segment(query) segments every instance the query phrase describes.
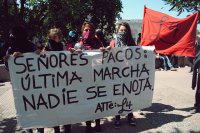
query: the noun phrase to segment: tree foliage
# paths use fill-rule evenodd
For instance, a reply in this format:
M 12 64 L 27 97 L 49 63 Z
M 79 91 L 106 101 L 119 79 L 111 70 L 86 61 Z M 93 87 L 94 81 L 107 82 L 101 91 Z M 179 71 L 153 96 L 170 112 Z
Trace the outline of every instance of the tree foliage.
M 62 29 L 63 33 L 67 33 L 70 30 L 76 30 L 80 33 L 81 26 L 84 21 L 89 21 L 93 23 L 98 28 L 102 28 L 105 32 L 110 33 L 114 31 L 115 27 L 115 22 L 116 18 L 120 18 L 119 14 L 122 8 L 122 4 L 121 0 L 19 0 L 19 3 L 17 3 L 17 0 L 4 0 L 0 2 L 0 31 L 8 32 L 10 27 L 12 27 L 15 25 L 19 25 L 23 24 L 27 26 L 30 32 L 30 36 L 45 37 L 49 28 L 57 27 Z M 6 26 L 8 28 L 5 28 L 5 24 Z
M 196 12 L 196 11 L 200 12 L 200 1 L 198 0 L 162 0 L 171 6 L 173 7 L 169 10 L 172 11 L 170 10 L 174 10 L 178 11 L 178 15 L 179 15 L 183 12 L 187 11 L 188 12 Z

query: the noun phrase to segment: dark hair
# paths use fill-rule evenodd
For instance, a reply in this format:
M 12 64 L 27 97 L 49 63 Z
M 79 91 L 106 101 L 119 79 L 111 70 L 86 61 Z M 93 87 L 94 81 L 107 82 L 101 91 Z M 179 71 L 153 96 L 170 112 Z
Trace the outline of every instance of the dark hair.
M 95 34 L 99 37 L 104 37 L 104 35 L 101 29 L 96 29 Z
M 95 32 L 95 33 L 97 37 L 102 43 L 104 47 L 107 47 L 108 45 L 107 41 L 104 36 L 104 34 L 101 29 L 97 29 Z
M 15 38 L 22 39 L 26 39 L 28 35 L 28 33 L 26 27 L 22 25 L 18 26 L 16 26 L 12 28 L 12 34 Z
M 86 26 L 90 27 L 90 29 L 94 32 L 95 32 L 95 28 L 93 24 L 88 22 L 84 22 L 82 25 L 81 29 L 82 33 L 83 31 Z
M 135 45 L 135 41 L 133 40 L 131 30 L 129 24 L 126 22 L 121 22 L 120 24 L 119 22 L 117 29 L 117 31 L 118 33 L 121 26 L 125 26 L 127 31 L 127 42 L 125 42 L 129 45 L 127 46 L 131 46 Z

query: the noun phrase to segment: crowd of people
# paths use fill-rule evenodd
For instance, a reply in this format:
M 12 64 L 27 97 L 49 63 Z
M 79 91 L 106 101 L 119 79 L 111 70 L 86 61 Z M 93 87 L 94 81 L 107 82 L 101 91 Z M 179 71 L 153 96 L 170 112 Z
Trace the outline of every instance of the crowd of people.
M 68 33 L 67 42 L 63 44 L 63 34 L 60 28 L 53 28 L 49 30 L 48 35 L 48 42 L 46 43 L 37 42 L 35 45 L 30 41 L 27 38 L 27 32 L 25 27 L 23 26 L 18 26 L 13 28 L 12 30 L 11 39 L 10 43 L 9 48 L 7 51 L 7 55 L 4 58 L 6 66 L 7 66 L 7 61 L 10 55 L 17 56 L 21 55 L 21 54 L 30 52 L 34 52 L 37 54 L 44 51 L 60 51 L 67 50 L 74 54 L 74 52 L 79 53 L 83 51 L 81 50 L 91 50 L 98 49 L 102 51 L 111 49 L 111 48 L 115 47 L 130 46 L 134 46 L 136 45 L 134 40 L 133 40 L 129 24 L 124 22 L 120 24 L 119 25 L 116 35 L 116 38 L 111 41 L 109 45 L 109 43 L 105 38 L 103 33 L 101 29 L 99 29 L 95 30 L 95 28 L 93 24 L 88 22 L 84 22 L 81 28 L 82 34 L 79 38 L 79 36 L 77 32 L 72 30 Z M 91 126 L 92 119 L 91 121 L 86 121 L 86 125 L 85 132 L 88 133 L 92 133 L 93 129 Z M 95 121 L 96 125 L 95 128 L 95 132 L 101 132 L 102 128 L 100 124 L 100 119 L 96 119 Z M 131 113 L 129 114 L 128 115 L 128 123 L 135 126 L 136 124 L 135 120 L 133 118 L 133 114 Z M 116 117 L 115 123 L 114 123 L 116 128 L 120 128 L 120 117 L 118 114 Z M 71 131 L 71 125 L 64 125 L 64 129 L 66 133 L 70 133 Z M 55 133 L 60 133 L 60 126 L 55 126 L 57 127 L 53 127 Z M 44 133 L 44 128 L 37 128 L 38 132 L 43 133 Z M 28 132 L 33 132 L 33 130 L 29 128 Z
M 88 22 L 84 22 L 81 28 L 82 32 L 80 36 L 75 30 L 71 30 L 68 34 L 66 43 L 63 43 L 63 34 L 60 28 L 53 28 L 49 30 L 48 37 L 48 43 L 37 42 L 35 45 L 27 39 L 27 32 L 25 27 L 21 26 L 14 27 L 12 30 L 11 41 L 5 57 L 5 63 L 7 67 L 7 61 L 10 55 L 17 56 L 24 53 L 30 52 L 34 52 L 38 54 L 44 51 L 60 51 L 67 50 L 72 53 L 77 52 L 75 53 L 80 53 L 84 50 L 93 50 L 98 49 L 101 51 L 109 50 L 115 47 L 129 46 L 133 46 L 140 45 L 141 37 L 141 33 L 138 34 L 138 38 L 136 42 L 132 37 L 131 31 L 130 27 L 128 23 L 124 22 L 119 23 L 116 31 L 115 36 L 110 42 L 106 40 L 103 33 L 101 29 L 96 30 L 93 24 Z M 168 57 L 168 55 L 164 55 L 156 53 L 156 59 L 158 59 L 160 63 L 157 67 L 167 71 L 168 70 L 176 71 L 176 70 Z M 199 89 L 200 91 L 200 82 L 195 82 L 196 80 L 195 78 L 194 81 L 193 89 L 197 86 L 197 90 L 195 107 L 199 112 L 200 108 L 199 100 L 200 96 Z M 136 122 L 134 118 L 133 113 L 128 113 L 127 120 L 129 125 L 136 126 Z M 199 58 L 197 58 L 195 63 L 195 74 L 199 76 L 197 76 L 198 81 L 200 81 L 200 71 L 196 71 L 200 68 L 199 62 Z M 101 119 L 96 119 L 95 122 L 96 123 L 95 128 L 95 132 L 102 132 L 102 128 L 100 122 Z M 92 133 L 93 129 L 91 126 L 92 119 L 91 121 L 86 121 L 86 125 L 85 130 L 86 133 Z M 120 128 L 121 123 L 120 120 L 120 114 L 115 117 L 114 128 Z M 64 125 L 65 133 L 70 133 L 72 126 L 70 125 Z M 60 133 L 59 125 L 53 128 L 55 133 Z M 37 132 L 44 133 L 44 128 L 39 128 Z M 29 132 L 33 132 L 30 128 Z

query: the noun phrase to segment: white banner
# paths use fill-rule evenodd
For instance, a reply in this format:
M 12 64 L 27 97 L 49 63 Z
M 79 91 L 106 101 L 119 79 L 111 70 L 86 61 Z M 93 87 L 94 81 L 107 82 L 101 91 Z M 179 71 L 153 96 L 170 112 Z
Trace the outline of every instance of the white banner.
M 86 51 L 81 54 L 71 54 L 66 51 L 56 52 L 55 51 L 42 53 L 38 55 L 32 53 L 28 53 L 15 58 L 11 57 L 9 60 L 9 67 L 14 96 L 18 122 L 20 126 L 24 128 L 45 127 L 51 127 L 59 125 L 72 124 L 80 122 L 108 116 L 113 116 L 117 114 L 125 114 L 151 106 L 154 86 L 155 66 L 155 62 L 154 47 L 137 47 L 127 47 L 115 48 L 109 51 L 103 53 L 98 51 Z

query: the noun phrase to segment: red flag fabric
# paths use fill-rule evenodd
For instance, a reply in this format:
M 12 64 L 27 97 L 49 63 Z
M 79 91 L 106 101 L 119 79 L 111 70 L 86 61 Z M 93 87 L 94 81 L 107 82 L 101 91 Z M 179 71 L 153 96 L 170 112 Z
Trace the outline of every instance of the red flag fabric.
M 185 56 L 194 57 L 195 55 L 195 48 L 196 32 L 198 16 L 198 12 L 183 19 L 179 19 L 157 11 L 152 10 L 146 7 L 144 7 L 144 14 L 142 28 L 142 34 L 141 45 L 144 46 L 154 45 L 157 53 L 159 53 L 169 55 L 174 55 Z

